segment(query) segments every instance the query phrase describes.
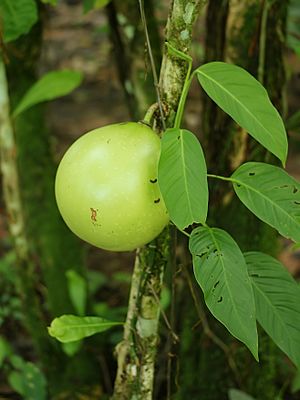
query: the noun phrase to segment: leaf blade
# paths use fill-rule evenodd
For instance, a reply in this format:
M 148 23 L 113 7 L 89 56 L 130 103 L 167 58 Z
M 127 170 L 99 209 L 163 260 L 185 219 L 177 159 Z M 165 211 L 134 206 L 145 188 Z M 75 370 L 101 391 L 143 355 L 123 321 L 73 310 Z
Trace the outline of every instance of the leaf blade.
M 73 315 L 64 315 L 54 319 L 48 329 L 50 335 L 63 343 L 67 343 L 77 341 L 86 337 L 93 335 L 97 333 L 103 332 L 115 326 L 122 325 L 124 324 L 121 322 L 115 322 L 99 317 L 90 316 L 80 317 Z
M 246 393 L 242 391 L 235 389 L 229 389 L 228 393 L 229 395 L 229 400 L 255 400 L 255 399 Z
M 229 331 L 234 336 L 245 344 L 253 354 L 256 359 L 258 359 L 258 341 L 255 317 L 255 305 L 253 292 L 250 280 L 248 276 L 246 264 L 242 253 L 238 246 L 231 236 L 226 232 L 218 228 L 198 227 L 192 233 L 190 239 L 190 248 L 193 258 L 194 271 L 196 279 L 204 294 L 205 301 L 209 309 L 212 313 Z M 245 320 L 245 315 L 250 316 Z
M 86 13 L 90 11 L 95 9 L 99 9 L 104 7 L 112 0 L 83 0 L 83 7 L 84 13 Z
M 83 77 L 81 73 L 77 71 L 67 70 L 62 70 L 60 71 L 53 71 L 48 73 L 39 79 L 25 94 L 13 112 L 13 116 L 15 117 L 29 108 L 39 103 L 55 99 L 59 97 L 67 95 L 80 85 L 82 81 Z
M 190 132 L 184 129 L 174 129 L 166 130 L 162 138 L 162 146 L 161 155 L 158 168 L 158 183 L 171 220 L 182 230 L 194 222 L 205 223 L 207 215 L 208 205 L 208 190 L 205 158 L 200 144 L 196 137 Z
M 20 36 L 29 32 L 32 26 L 37 22 L 38 18 L 37 6 L 35 0 L 1 0 L 0 5 L 0 13 L 2 17 L 1 19 L 3 23 L 3 39 L 5 43 L 15 40 Z
M 279 261 L 268 255 L 258 252 L 248 252 L 244 254 L 255 295 L 257 314 L 257 318 L 260 324 L 281 350 L 286 353 L 299 369 L 300 365 L 300 288 L 288 272 Z
M 230 116 L 262 145 L 280 159 L 284 166 L 287 155 L 287 138 L 283 122 L 278 112 L 272 104 L 264 87 L 251 75 L 245 70 L 235 65 L 232 65 L 221 62 L 212 62 L 203 65 L 197 69 L 197 74 L 200 84 L 212 100 Z
M 281 168 L 269 164 L 254 162 L 249 162 L 242 165 L 232 174 L 233 186 L 236 193 L 239 198 L 247 208 L 263 221 L 276 229 L 280 234 L 297 242 L 300 242 L 300 183 L 290 176 Z
M 67 285 L 70 298 L 76 312 L 80 316 L 84 316 L 87 300 L 87 283 L 85 279 L 75 270 L 70 269 L 66 271 Z

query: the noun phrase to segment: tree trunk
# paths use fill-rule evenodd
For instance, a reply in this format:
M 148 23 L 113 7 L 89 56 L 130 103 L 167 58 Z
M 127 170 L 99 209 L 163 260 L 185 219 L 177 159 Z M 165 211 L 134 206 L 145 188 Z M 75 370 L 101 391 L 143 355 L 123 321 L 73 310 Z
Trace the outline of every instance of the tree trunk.
M 153 399 L 153 385 L 155 361 L 158 343 L 158 325 L 160 313 L 160 306 L 159 302 L 165 267 L 171 255 L 170 238 L 167 229 L 155 242 L 138 251 L 133 275 L 129 306 L 124 332 L 124 338 L 117 348 L 118 362 L 118 370 L 116 379 L 113 399 L 118 400 L 140 399 L 147 400 Z M 188 53 L 191 43 L 191 36 L 192 28 L 201 8 L 205 2 L 201 1 L 193 2 L 185 0 L 174 0 L 172 3 L 166 29 L 166 40 L 174 47 L 183 52 Z M 163 58 L 159 84 L 162 98 L 165 105 L 164 109 L 168 111 L 165 116 L 165 122 L 168 127 L 172 125 L 179 101 L 187 70 L 187 64 L 171 55 L 166 51 Z M 189 8 L 189 18 L 185 18 L 187 10 Z
M 35 350 L 43 364 L 51 370 L 55 356 L 55 345 L 48 337 L 45 323 L 39 301 L 39 297 L 37 289 L 37 283 L 34 265 L 30 251 L 28 238 L 25 226 L 23 207 L 20 190 L 19 176 L 17 164 L 17 148 L 15 140 L 15 134 L 12 121 L 10 115 L 10 105 L 7 80 L 5 66 L 2 57 L 0 57 L 0 137 L 1 168 L 4 198 L 8 219 L 8 223 L 17 258 L 16 266 L 18 279 L 16 285 L 23 309 L 25 326 L 32 339 Z
M 83 254 L 80 243 L 64 224 L 58 212 L 54 196 L 54 189 L 55 167 L 51 152 L 51 139 L 45 125 L 43 105 L 33 107 L 19 116 L 13 121 L 15 144 L 15 176 L 17 182 L 12 190 L 20 198 L 19 209 L 26 231 L 26 238 L 27 252 L 25 258 L 21 260 L 19 290 L 25 308 L 24 315 L 27 322 L 27 328 L 33 340 L 33 345 L 48 379 L 51 395 L 71 387 L 75 391 L 85 384 L 97 380 L 95 361 L 82 352 L 77 354 L 71 360 L 62 350 L 61 345 L 48 335 L 47 326 L 54 317 L 75 312 L 69 296 L 66 274 L 67 269 L 75 270 L 81 275 L 85 276 Z M 7 67 L 8 83 L 12 108 L 16 105 L 25 92 L 37 79 L 37 69 L 41 45 L 41 28 L 40 23 L 27 35 L 12 44 L 18 48 L 18 53 L 9 52 L 9 63 Z M 16 250 L 18 253 L 18 246 L 16 242 Z M 76 385 L 70 383 L 76 380 Z

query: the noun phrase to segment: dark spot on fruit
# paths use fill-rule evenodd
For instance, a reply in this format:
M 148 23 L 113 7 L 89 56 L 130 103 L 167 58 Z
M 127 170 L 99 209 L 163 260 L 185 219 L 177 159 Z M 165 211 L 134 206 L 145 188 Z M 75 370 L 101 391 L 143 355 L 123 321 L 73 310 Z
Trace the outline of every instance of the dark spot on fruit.
M 156 177 L 155 179 L 150 179 L 151 184 L 152 183 L 156 183 L 157 181 Z
M 90 207 L 91 215 L 91 220 L 95 222 L 97 222 L 97 211 L 99 210 L 91 208 Z
M 156 204 L 160 202 L 160 198 L 159 198 L 155 200 L 154 199 L 154 203 L 156 203 Z

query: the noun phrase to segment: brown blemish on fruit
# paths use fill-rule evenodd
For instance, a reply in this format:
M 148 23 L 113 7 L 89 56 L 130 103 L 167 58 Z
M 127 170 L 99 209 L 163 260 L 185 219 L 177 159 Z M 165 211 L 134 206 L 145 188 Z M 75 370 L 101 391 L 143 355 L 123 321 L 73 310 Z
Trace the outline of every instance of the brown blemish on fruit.
M 91 208 L 90 207 L 91 213 L 91 220 L 95 222 L 97 222 L 97 212 L 98 210 Z

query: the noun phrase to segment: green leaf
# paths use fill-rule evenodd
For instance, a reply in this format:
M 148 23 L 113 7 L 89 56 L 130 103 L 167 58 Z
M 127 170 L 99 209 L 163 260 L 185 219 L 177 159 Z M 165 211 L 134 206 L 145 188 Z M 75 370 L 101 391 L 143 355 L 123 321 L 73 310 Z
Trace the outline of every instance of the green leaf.
M 81 73 L 77 71 L 65 70 L 55 71 L 50 72 L 45 75 L 30 88 L 25 94 L 17 106 L 13 113 L 14 118 L 15 117 L 32 106 L 42 102 L 52 100 L 57 98 L 68 94 L 78 87 L 81 83 L 83 77 Z
M 84 315 L 85 311 L 86 304 L 87 298 L 87 284 L 84 278 L 75 271 L 73 270 L 68 270 L 66 273 L 69 294 L 73 305 L 76 311 L 80 316 Z
M 300 371 L 298 370 L 297 370 L 292 382 L 291 387 L 291 391 L 293 394 L 299 391 L 300 391 Z
M 77 353 L 80 349 L 82 346 L 82 342 L 80 339 L 79 341 L 75 341 L 64 343 L 62 343 L 62 348 L 65 354 L 66 354 L 70 357 L 71 357 Z
M 128 272 L 122 271 L 118 271 L 114 273 L 113 272 L 112 279 L 120 283 L 130 284 L 132 279 L 132 274 Z
M 108 283 L 108 277 L 103 273 L 99 271 L 89 270 L 88 269 L 87 274 L 89 293 L 91 296 L 95 295 L 97 291 Z
M 44 400 L 47 398 L 46 391 L 46 380 L 42 372 L 38 368 L 37 366 L 30 362 L 24 362 L 21 371 L 14 371 L 9 374 L 8 379 L 10 384 L 15 391 L 21 395 L 23 400 L 30 400 L 34 399 L 39 400 Z
M 5 359 L 6 358 L 12 354 L 12 349 L 8 341 L 2 336 L 0 336 L 0 370 L 2 366 Z
M 84 13 L 86 13 L 91 10 L 95 9 L 99 9 L 102 8 L 108 4 L 111 0 L 83 0 L 83 5 Z
M 300 131 L 300 110 L 299 110 L 288 118 L 285 124 L 287 130 L 289 130 Z
M 254 398 L 247 394 L 239 390 L 235 389 L 229 389 L 228 393 L 229 395 L 229 400 L 255 400 Z
M 58 0 L 40 0 L 43 1 L 41 2 L 45 4 L 49 4 L 55 6 L 56 6 L 58 2 Z
M 256 252 L 247 252 L 245 257 L 249 273 L 253 286 L 255 297 L 257 314 L 257 318 L 262 327 L 274 341 L 280 349 L 288 355 L 298 368 L 300 367 L 300 288 L 281 263 L 272 257 L 262 253 Z
M 207 216 L 208 202 L 208 197 L 207 172 L 205 160 L 201 146 L 197 138 L 190 131 L 183 129 L 168 129 L 164 134 L 162 138 L 162 146 L 158 169 L 158 181 L 160 189 L 171 219 L 176 226 L 181 230 L 195 222 L 204 224 Z
M 37 6 L 35 0 L 0 0 L 0 8 L 1 22 L 3 22 L 3 39 L 5 43 L 15 40 L 20 36 L 29 32 L 32 26 L 37 22 L 38 18 Z
M 93 304 L 93 313 L 98 316 L 100 316 L 103 318 L 118 320 L 125 320 L 128 308 L 125 306 L 119 307 L 113 306 L 115 307 L 109 307 L 107 303 L 103 302 L 93 303 Z
M 50 336 L 54 337 L 61 342 L 66 343 L 79 340 L 97 333 L 103 332 L 115 326 L 122 325 L 124 324 L 121 322 L 114 322 L 103 318 L 91 316 L 81 317 L 76 316 L 72 315 L 63 315 L 63 316 L 56 318 L 52 321 L 51 325 L 48 329 Z
M 280 234 L 297 242 L 300 242 L 300 183 L 286 173 L 283 169 L 264 163 L 249 162 L 242 165 L 233 173 L 232 177 L 234 189 L 236 193 L 245 206 L 259 218 L 266 223 L 277 229 Z
M 244 343 L 250 350 L 258 361 L 258 341 L 255 314 L 255 304 L 253 292 L 246 265 L 243 255 L 237 244 L 227 232 L 217 228 L 199 227 L 192 231 L 189 245 L 193 258 L 194 274 L 204 294 L 204 298 L 207 305 L 212 314 L 228 329 L 231 334 Z
M 171 299 L 172 295 L 170 290 L 167 286 L 163 286 L 161 292 L 160 301 L 160 305 L 162 310 L 166 310 L 168 308 L 171 303 Z
M 287 154 L 287 138 L 283 122 L 278 112 L 272 104 L 264 87 L 251 75 L 245 70 L 237 66 L 228 64 L 221 62 L 213 62 L 203 65 L 197 69 L 197 74 L 200 84 L 212 100 L 230 116 L 262 145 L 280 159 L 285 165 Z

